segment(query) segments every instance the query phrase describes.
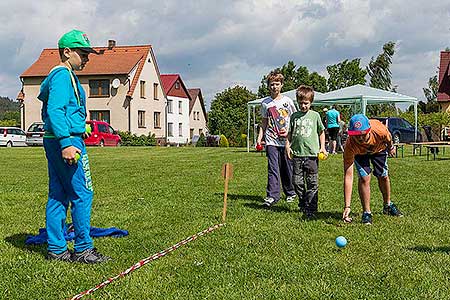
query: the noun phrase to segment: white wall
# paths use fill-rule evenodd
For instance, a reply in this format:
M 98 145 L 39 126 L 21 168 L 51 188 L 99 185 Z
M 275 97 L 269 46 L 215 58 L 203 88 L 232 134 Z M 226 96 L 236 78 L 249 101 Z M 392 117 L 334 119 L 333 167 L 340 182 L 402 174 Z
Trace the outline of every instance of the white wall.
M 189 99 L 187 98 L 176 97 L 172 96 L 168 96 L 168 100 L 172 100 L 173 109 L 172 112 L 167 114 L 167 127 L 169 123 L 173 123 L 173 136 L 168 136 L 168 142 L 171 143 L 185 144 L 189 142 L 189 131 L 190 127 L 189 122 Z M 182 123 L 182 137 L 179 136 L 179 123 Z M 180 115 L 179 108 L 179 101 L 183 102 L 182 103 L 182 110 Z

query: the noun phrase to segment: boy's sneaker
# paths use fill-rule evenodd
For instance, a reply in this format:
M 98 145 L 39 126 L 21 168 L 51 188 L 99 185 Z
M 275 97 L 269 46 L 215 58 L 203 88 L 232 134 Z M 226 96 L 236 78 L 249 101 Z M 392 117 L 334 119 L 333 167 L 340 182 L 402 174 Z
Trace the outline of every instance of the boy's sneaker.
M 82 252 L 76 253 L 73 254 L 72 259 L 73 262 L 79 262 L 88 264 L 92 264 L 105 262 L 111 260 L 111 258 L 103 255 L 98 252 L 97 252 L 96 248 L 90 248 L 92 249 L 87 249 Z
M 395 204 L 391 202 L 390 205 L 385 205 L 383 211 L 384 214 L 392 216 L 403 217 L 403 215 L 399 209 L 397 208 Z
M 276 203 L 276 200 L 274 198 L 270 197 L 266 197 L 265 199 L 264 197 L 264 201 L 263 206 L 268 207 L 270 207 Z
M 286 202 L 288 203 L 291 203 L 295 202 L 297 195 L 295 194 L 291 196 L 287 196 L 286 198 Z
M 70 253 L 67 249 L 66 251 L 59 254 L 54 253 L 54 252 L 49 251 L 48 250 L 46 259 L 48 260 L 63 261 L 68 262 L 72 262 L 72 253 Z
M 372 214 L 368 212 L 364 212 L 362 216 L 362 223 L 368 225 L 372 225 Z

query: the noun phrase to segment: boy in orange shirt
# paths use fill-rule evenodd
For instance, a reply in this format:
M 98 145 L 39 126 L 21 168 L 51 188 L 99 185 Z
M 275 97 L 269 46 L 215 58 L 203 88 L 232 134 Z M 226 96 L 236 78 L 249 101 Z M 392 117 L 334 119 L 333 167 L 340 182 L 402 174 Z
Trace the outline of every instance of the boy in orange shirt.
M 343 213 L 343 221 L 348 223 L 353 220 L 349 217 L 353 180 L 353 165 L 355 164 L 359 176 L 358 185 L 358 189 L 361 202 L 364 211 L 362 217 L 362 223 L 370 225 L 372 222 L 372 216 L 370 206 L 370 175 L 371 171 L 370 163 L 372 163 L 374 176 L 376 176 L 378 181 L 378 185 L 383 196 L 384 208 L 382 213 L 393 216 L 403 216 L 399 209 L 391 202 L 390 195 L 390 182 L 388 174 L 387 156 L 395 156 L 395 148 L 390 134 L 387 128 L 382 123 L 377 120 L 369 120 L 365 115 L 357 114 L 350 119 L 348 133 L 349 137 L 346 143 L 344 151 L 344 199 L 345 205 Z

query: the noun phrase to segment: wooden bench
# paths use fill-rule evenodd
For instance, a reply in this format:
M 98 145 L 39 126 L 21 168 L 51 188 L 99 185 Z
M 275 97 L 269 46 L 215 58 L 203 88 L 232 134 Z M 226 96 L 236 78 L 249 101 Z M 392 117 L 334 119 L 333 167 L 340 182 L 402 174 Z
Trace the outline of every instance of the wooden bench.
M 449 142 L 439 141 L 435 142 L 420 142 L 410 143 L 412 146 L 412 151 L 414 156 L 416 153 L 416 149 L 419 149 L 419 156 L 423 155 L 422 154 L 422 146 L 426 146 L 424 147 L 430 146 L 431 148 L 443 145 L 447 145 L 450 144 Z
M 424 145 L 427 149 L 427 160 L 429 160 L 430 153 L 434 154 L 433 155 L 433 160 L 436 160 L 436 156 L 439 148 L 442 148 L 442 155 L 445 155 L 445 148 L 450 147 L 450 143 L 448 142 L 442 142 L 439 144 L 428 145 Z

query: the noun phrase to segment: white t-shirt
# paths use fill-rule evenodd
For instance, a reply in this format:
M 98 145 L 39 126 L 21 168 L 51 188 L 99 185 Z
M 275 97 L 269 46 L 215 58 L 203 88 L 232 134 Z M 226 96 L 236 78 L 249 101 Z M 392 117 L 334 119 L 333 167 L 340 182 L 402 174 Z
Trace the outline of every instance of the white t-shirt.
M 289 97 L 285 96 L 281 96 L 281 98 L 277 100 L 274 100 L 270 97 L 268 97 L 262 101 L 261 110 L 261 114 L 263 118 L 267 118 L 267 125 L 265 133 L 265 139 L 266 145 L 279 146 L 285 146 L 285 137 L 280 137 L 279 134 L 280 129 L 285 128 L 287 132 L 289 129 L 289 123 L 290 117 L 293 113 L 297 111 L 293 101 Z

